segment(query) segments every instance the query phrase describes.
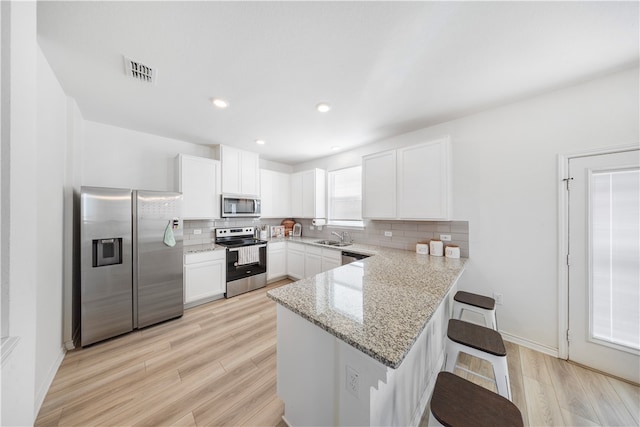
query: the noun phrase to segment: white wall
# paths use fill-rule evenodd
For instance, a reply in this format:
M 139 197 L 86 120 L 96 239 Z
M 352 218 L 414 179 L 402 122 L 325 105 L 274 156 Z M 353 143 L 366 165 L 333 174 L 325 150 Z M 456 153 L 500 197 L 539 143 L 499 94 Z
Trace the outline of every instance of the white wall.
M 20 339 L 12 352 L 2 363 L 1 376 L 1 425 L 31 425 L 35 417 L 34 391 L 35 387 L 36 320 L 36 273 L 37 267 L 36 250 L 38 243 L 36 227 L 37 174 L 36 161 L 37 146 L 36 141 L 37 69 L 36 2 L 2 2 L 2 54 L 3 78 L 10 77 L 10 107 L 7 112 L 3 107 L 3 129 L 7 124 L 9 128 L 8 138 L 2 140 L 3 158 L 3 195 L 2 234 L 3 280 L 8 280 L 9 294 L 9 334 Z M 5 36 L 9 36 L 9 51 L 5 50 Z M 9 162 L 5 163 L 4 154 L 9 155 Z M 3 97 L 9 96 L 3 90 Z M 9 206 L 4 205 L 9 199 Z
M 166 191 L 178 191 L 176 162 L 175 158 L 179 153 L 212 158 L 213 151 L 208 147 L 113 126 L 85 120 L 82 156 L 82 185 Z
M 63 339 L 66 349 L 74 349 L 74 338 L 79 334 L 80 300 L 80 275 L 79 268 L 73 268 L 80 263 L 80 251 L 75 242 L 79 237 L 80 231 L 79 222 L 73 219 L 79 217 L 79 204 L 74 201 L 79 198 L 81 182 L 81 169 L 82 141 L 84 133 L 84 120 L 74 99 L 67 97 L 66 115 L 67 143 L 65 163 L 64 194 L 64 251 L 64 260 L 63 275 L 64 279 L 63 304 Z
M 569 88 L 385 140 L 344 153 L 295 166 L 295 171 L 316 167 L 332 169 L 360 164 L 363 155 L 426 141 L 448 134 L 452 136 L 454 219 L 469 220 L 469 239 L 471 259 L 460 283 L 460 288 L 490 295 L 494 292 L 503 293 L 504 305 L 498 307 L 499 328 L 513 337 L 522 339 L 536 348 L 553 353 L 558 350 L 557 213 L 557 192 L 561 187 L 557 175 L 557 154 L 639 143 L 639 70 L 635 68 Z
M 42 52 L 38 48 L 37 89 L 38 104 L 37 115 L 37 217 L 36 227 L 38 236 L 38 244 L 33 248 L 37 261 L 36 295 L 37 299 L 36 314 L 36 343 L 35 378 L 36 408 L 40 406 L 64 356 L 62 315 L 63 307 L 63 248 L 64 238 L 63 231 L 64 221 L 63 212 L 67 133 L 67 98 Z

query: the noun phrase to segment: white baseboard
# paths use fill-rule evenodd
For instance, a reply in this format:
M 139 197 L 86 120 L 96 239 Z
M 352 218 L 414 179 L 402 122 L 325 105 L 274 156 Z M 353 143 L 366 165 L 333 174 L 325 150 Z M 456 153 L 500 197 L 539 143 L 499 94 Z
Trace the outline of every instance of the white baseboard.
M 556 348 L 549 347 L 545 345 L 506 333 L 507 332 L 499 331 L 504 340 L 514 343 L 519 345 L 548 355 L 559 359 L 559 350 Z
M 34 416 L 34 420 L 39 412 L 48 391 L 63 360 L 66 353 L 65 349 L 61 347 L 60 352 L 54 363 L 52 365 L 48 373 L 46 378 L 40 386 L 36 393 L 34 405 L 34 409 L 35 411 Z

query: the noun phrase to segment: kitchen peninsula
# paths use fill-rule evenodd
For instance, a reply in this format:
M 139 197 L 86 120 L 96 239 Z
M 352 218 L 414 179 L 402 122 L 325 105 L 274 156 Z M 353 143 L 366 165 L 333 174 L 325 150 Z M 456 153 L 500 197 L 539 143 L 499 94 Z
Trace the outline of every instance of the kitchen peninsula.
M 426 406 L 435 382 L 435 377 L 443 361 L 444 336 L 457 281 L 464 269 L 466 259 L 451 259 L 386 248 L 377 248 L 375 256 L 343 266 L 268 292 L 268 296 L 277 302 L 277 340 L 278 394 L 285 404 L 285 420 L 290 425 L 417 425 Z

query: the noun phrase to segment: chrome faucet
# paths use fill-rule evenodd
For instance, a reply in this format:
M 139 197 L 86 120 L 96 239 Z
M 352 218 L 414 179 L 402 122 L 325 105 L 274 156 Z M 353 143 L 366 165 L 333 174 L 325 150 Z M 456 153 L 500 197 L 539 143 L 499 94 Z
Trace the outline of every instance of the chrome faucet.
M 346 236 L 349 236 L 350 242 L 354 242 L 353 241 L 348 231 L 344 231 L 341 233 L 339 233 L 334 231 L 330 233 L 340 238 L 340 243 L 343 244 L 345 240 Z

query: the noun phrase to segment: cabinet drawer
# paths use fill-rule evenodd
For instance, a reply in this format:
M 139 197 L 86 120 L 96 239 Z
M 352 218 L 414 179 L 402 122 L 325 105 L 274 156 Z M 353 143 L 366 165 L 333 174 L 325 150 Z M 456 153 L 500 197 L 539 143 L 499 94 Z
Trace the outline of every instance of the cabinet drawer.
M 306 253 L 309 254 L 318 255 L 322 255 L 323 248 L 316 246 L 311 245 L 307 245 L 306 248 Z
M 186 254 L 184 256 L 184 264 L 187 265 L 196 263 L 212 261 L 226 258 L 225 257 L 226 251 L 224 250 L 213 250 L 215 251 L 210 251 L 194 253 Z
M 285 248 L 285 242 L 269 242 L 268 245 L 268 249 L 269 251 L 284 250 Z
M 341 262 L 342 258 L 342 251 L 340 250 L 336 250 L 332 249 L 322 248 L 322 254 L 323 258 L 326 258 Z
M 305 252 L 305 245 L 300 243 L 289 242 L 287 243 L 288 247 L 288 250 L 293 250 L 301 252 Z

